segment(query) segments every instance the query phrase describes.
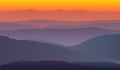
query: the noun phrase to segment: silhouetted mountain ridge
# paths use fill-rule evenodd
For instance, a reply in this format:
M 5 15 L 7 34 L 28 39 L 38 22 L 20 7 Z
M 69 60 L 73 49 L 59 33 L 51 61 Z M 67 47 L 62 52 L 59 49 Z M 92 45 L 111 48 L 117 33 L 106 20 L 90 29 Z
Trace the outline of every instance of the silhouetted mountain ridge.
M 84 55 L 81 53 L 65 48 L 61 47 L 63 46 L 51 44 L 42 42 L 38 42 L 26 40 L 20 40 L 12 39 L 8 37 L 2 36 L 0 36 L 0 58 L 1 56 L 0 60 L 0 64 L 3 64 L 8 63 L 13 61 L 24 60 L 28 61 L 31 60 L 29 61 L 33 60 L 37 61 L 38 60 L 60 60 L 69 61 L 82 60 L 89 59 L 87 58 L 91 56 Z
M 119 52 L 120 48 L 120 34 L 116 34 L 118 35 L 108 35 L 98 36 L 94 38 L 88 40 L 82 43 L 81 44 L 74 47 L 73 48 L 78 51 L 86 53 L 90 55 L 100 56 L 109 57 L 110 59 L 114 59 L 119 61 L 120 59 L 120 55 L 119 57 L 120 50 Z

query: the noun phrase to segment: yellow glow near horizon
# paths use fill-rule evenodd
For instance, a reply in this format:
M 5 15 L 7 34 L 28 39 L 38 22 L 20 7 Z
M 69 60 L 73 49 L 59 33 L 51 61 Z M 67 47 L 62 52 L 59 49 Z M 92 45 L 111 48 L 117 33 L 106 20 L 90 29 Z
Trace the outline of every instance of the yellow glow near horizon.
M 60 9 L 67 10 L 81 10 L 96 11 L 111 11 L 120 12 L 120 0 L 1 0 L 0 3 L 0 11 L 16 10 L 22 10 L 29 9 L 44 10 L 56 10 Z

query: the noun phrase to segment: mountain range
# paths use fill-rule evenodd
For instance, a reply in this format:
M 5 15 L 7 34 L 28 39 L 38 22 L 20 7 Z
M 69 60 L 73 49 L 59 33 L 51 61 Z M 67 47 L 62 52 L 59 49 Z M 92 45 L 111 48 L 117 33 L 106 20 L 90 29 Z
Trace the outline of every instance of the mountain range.
M 120 30 L 119 25 L 120 27 L 120 20 L 113 20 L 99 21 L 64 21 L 50 20 L 27 20 L 25 21 L 7 21 L 9 22 L 6 21 L 0 22 L 0 30 L 11 30 L 26 29 L 73 29 L 86 28 L 93 27 L 106 29 L 113 30 Z
M 89 39 L 94 38 L 94 37 L 103 35 L 108 34 L 119 34 L 120 32 L 120 30 L 111 30 L 99 28 L 93 27 L 89 27 L 87 28 L 70 29 L 28 29 L 12 30 L 2 30 L 0 31 L 0 35 L 8 36 L 12 38 L 22 40 L 24 39 L 36 41 L 42 42 L 40 41 L 44 42 L 42 41 L 53 43 L 59 44 L 67 46 L 71 46 L 79 44 Z
M 18 40 L 14 39 L 4 36 L 0 36 L 0 56 L 1 56 L 0 60 L 0 64 L 4 64 L 7 63 L 21 60 L 30 61 L 48 60 L 50 60 L 64 61 L 73 62 L 78 61 L 87 62 L 112 62 L 119 63 L 120 58 L 118 54 L 120 49 L 119 47 L 120 43 L 120 35 L 106 35 L 104 36 L 99 36 L 95 38 L 93 38 L 80 44 L 81 45 L 74 46 L 71 48 L 66 48 L 60 45 L 47 43 L 45 42 L 39 42 L 27 40 Z
M 98 57 L 95 57 L 87 55 L 84 54 L 70 49 L 61 47 L 60 45 L 56 45 L 42 42 L 38 42 L 26 40 L 20 40 L 12 39 L 8 37 L 4 36 L 0 36 L 0 64 L 4 64 L 12 62 L 21 60 L 30 61 L 48 60 L 60 60 L 72 62 L 73 61 L 81 60 L 85 61 L 83 60 L 87 60 L 91 61 L 92 60 L 91 57 L 92 58 L 93 58 L 94 61 L 96 59 L 97 61 Z M 102 57 L 101 60 L 103 60 Z

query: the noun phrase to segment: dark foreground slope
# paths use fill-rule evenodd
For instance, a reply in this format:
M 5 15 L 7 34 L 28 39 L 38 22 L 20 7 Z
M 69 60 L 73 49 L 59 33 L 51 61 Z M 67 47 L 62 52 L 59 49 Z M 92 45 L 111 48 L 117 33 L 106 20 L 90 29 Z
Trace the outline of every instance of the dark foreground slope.
M 29 62 L 19 61 L 21 62 L 16 62 L 4 65 L 0 66 L 0 70 L 120 70 L 120 67 L 97 67 L 83 66 L 78 64 L 74 64 L 62 61 L 45 61 L 33 62 Z

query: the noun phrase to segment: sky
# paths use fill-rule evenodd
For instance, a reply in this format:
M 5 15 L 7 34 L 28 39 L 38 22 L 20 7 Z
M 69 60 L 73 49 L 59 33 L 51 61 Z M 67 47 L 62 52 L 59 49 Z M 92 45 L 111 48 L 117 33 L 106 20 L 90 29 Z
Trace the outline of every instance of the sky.
M 19 10 L 33 9 L 40 10 L 56 10 L 60 9 L 65 10 L 83 10 L 92 11 L 96 11 L 100 12 L 98 11 L 107 12 L 111 11 L 114 12 L 120 12 L 120 0 L 0 0 L 0 11 L 4 11 Z
M 20 21 L 37 20 L 46 20 L 63 21 L 77 22 L 88 21 L 93 21 L 116 20 L 120 20 L 120 0 L 0 0 L 0 22 L 15 21 Z M 73 23 L 69 24 L 70 25 Z

